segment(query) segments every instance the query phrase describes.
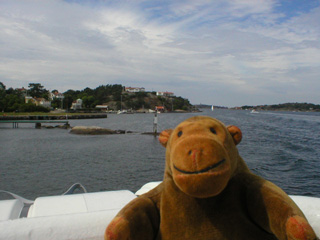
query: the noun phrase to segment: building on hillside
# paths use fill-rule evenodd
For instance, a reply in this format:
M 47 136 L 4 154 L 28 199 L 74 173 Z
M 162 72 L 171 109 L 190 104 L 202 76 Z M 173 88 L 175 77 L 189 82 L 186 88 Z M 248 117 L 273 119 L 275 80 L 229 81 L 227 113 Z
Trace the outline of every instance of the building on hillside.
M 34 98 L 30 96 L 25 96 L 25 103 L 29 103 L 30 102 L 35 104 L 35 102 L 36 102 Z
M 156 95 L 159 96 L 173 97 L 174 95 L 174 93 L 172 92 L 157 92 Z
M 103 111 L 108 111 L 108 107 L 110 106 L 106 105 L 96 105 L 95 108 L 100 110 Z
M 51 108 L 51 101 L 47 100 L 44 98 L 34 98 L 30 96 L 25 96 L 25 103 L 30 103 L 30 102 L 36 105 L 37 106 L 42 106 L 47 108 Z
M 78 99 L 72 103 L 71 109 L 75 110 L 82 109 L 82 100 L 80 99 Z
M 136 87 L 125 87 L 125 92 L 137 93 L 138 92 L 145 92 L 145 88 L 141 87 L 142 88 Z
M 165 111 L 165 107 L 163 106 L 156 106 L 155 109 L 157 112 L 164 112 Z
M 47 100 L 44 98 L 35 98 L 35 102 L 36 106 L 42 106 L 47 108 L 51 108 L 51 101 Z
M 50 92 L 49 96 L 51 100 L 56 99 L 64 100 L 62 99 L 64 99 L 64 95 L 63 94 L 58 92 L 59 91 L 53 91 L 55 92 Z

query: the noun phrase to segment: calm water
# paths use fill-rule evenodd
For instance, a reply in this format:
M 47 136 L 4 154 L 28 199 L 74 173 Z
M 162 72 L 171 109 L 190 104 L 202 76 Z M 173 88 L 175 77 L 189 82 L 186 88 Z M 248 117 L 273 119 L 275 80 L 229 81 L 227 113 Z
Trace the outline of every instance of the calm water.
M 20 125 L 20 129 L 13 129 L 9 125 L 0 125 L 0 189 L 10 191 L 27 198 L 34 199 L 39 196 L 62 194 L 72 183 L 81 182 L 89 192 L 121 189 L 138 190 L 145 182 L 162 180 L 163 175 L 165 150 L 153 136 L 137 134 L 93 136 L 84 136 L 69 134 L 68 130 L 56 129 L 34 129 L 34 125 Z M 320 113 L 301 113 L 261 112 L 257 114 L 252 114 L 248 111 L 216 110 L 212 112 L 205 110 L 199 114 L 212 116 L 222 121 L 227 125 L 237 125 L 243 131 L 243 140 L 238 146 L 240 154 L 253 172 L 275 183 L 282 188 L 289 194 L 307 195 L 320 197 Z M 70 120 L 71 126 L 94 126 L 135 131 L 139 132 L 152 131 L 154 114 L 110 115 L 106 119 L 82 120 Z M 179 123 L 185 119 L 198 114 L 189 113 L 187 114 L 162 114 L 158 115 L 159 131 L 169 128 L 173 128 Z

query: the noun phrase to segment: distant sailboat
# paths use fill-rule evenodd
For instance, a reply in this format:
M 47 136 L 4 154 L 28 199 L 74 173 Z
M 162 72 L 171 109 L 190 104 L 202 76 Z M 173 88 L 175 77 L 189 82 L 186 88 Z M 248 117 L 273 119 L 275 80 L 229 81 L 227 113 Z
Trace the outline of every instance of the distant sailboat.
M 212 105 L 211 107 L 211 111 L 214 111 L 214 106 Z

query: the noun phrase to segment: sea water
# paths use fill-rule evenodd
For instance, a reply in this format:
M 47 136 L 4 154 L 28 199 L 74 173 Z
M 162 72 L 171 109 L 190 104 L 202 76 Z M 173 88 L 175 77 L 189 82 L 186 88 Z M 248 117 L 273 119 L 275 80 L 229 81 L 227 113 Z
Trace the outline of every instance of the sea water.
M 74 183 L 80 182 L 89 192 L 126 189 L 136 192 L 143 184 L 152 181 L 159 181 L 163 178 L 165 158 L 165 149 L 159 144 L 158 139 L 150 135 L 143 135 L 142 132 L 152 132 L 153 126 L 154 114 L 109 114 L 107 119 L 70 120 L 71 126 L 98 126 L 116 130 L 119 129 L 134 132 L 129 134 L 111 135 L 74 135 L 63 129 L 35 129 L 33 124 L 20 124 L 19 129 L 13 129 L 11 124 L 0 124 L 0 190 L 6 190 L 30 199 L 47 195 L 60 195 Z M 320 113 L 279 112 L 263 111 L 254 114 L 243 110 L 218 110 L 204 110 L 200 113 L 162 113 L 158 115 L 158 131 L 174 127 L 182 121 L 196 115 L 206 115 L 214 117 L 229 125 L 236 125 L 242 130 L 243 140 L 238 146 L 239 152 L 253 172 L 273 182 L 285 190 L 288 194 L 320 197 Z

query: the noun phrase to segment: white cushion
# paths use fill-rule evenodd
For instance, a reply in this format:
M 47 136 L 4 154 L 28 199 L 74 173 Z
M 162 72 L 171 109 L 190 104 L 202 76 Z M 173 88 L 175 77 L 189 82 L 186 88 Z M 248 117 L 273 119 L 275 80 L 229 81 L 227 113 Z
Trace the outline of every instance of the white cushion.
M 24 204 L 20 201 L 17 199 L 14 199 L 10 200 L 1 200 L 0 203 L 0 221 L 19 218 L 21 212 L 24 206 Z
M 57 196 L 41 197 L 37 198 L 32 206 L 29 210 L 28 214 L 28 218 L 33 217 L 50 216 L 68 214 L 82 213 L 100 211 L 109 210 L 120 209 L 127 203 L 136 197 L 133 193 L 127 190 L 122 190 L 118 191 L 113 191 L 90 193 L 78 194 Z

